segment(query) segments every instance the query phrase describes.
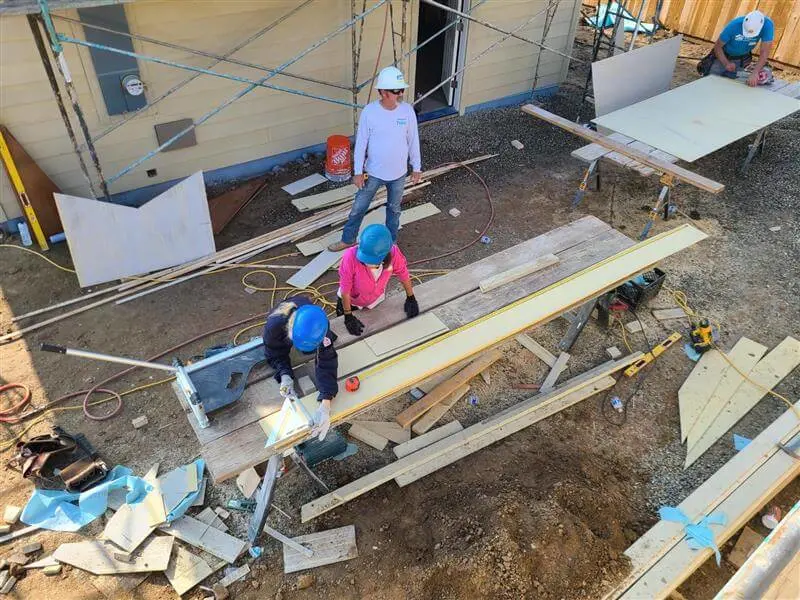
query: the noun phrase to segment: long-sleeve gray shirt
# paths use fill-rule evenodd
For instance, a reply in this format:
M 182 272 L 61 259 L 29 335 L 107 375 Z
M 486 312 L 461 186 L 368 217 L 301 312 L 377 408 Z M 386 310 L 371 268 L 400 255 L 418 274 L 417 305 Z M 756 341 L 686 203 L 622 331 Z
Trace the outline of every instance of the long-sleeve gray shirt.
M 421 159 L 417 121 L 413 108 L 406 102 L 401 103 L 393 110 L 387 110 L 376 100 L 366 106 L 360 116 L 355 144 L 354 171 L 357 176 L 365 171 L 370 175 L 386 181 L 395 180 L 407 173 L 409 160 L 414 171 L 421 171 Z

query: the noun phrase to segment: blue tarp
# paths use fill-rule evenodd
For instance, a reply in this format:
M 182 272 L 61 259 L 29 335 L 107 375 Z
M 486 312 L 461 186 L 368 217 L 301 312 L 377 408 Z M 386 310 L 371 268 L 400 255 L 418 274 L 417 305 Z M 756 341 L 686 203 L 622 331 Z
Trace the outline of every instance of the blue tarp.
M 622 15 L 624 31 L 629 32 L 633 32 L 636 28 L 636 18 L 629 12 L 620 6 L 618 2 L 614 2 L 609 6 L 604 3 L 599 5 L 597 13 L 595 16 L 585 18 L 585 22 L 593 28 L 598 29 L 601 22 L 603 28 L 613 27 L 618 15 Z M 655 28 L 655 24 L 640 22 L 638 31 L 642 33 L 652 33 Z

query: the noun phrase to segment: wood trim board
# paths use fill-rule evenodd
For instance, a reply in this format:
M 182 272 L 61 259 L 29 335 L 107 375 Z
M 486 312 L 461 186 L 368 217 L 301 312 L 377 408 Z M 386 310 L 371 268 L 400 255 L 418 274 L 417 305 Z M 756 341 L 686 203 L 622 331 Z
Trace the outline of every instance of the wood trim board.
M 478 284 L 481 291 L 485 293 L 495 289 L 520 278 L 553 265 L 559 262 L 559 258 L 553 254 L 547 254 L 535 258 L 526 264 L 520 265 L 483 280 Z
M 433 427 L 445 413 L 446 413 L 462 398 L 469 392 L 470 386 L 465 384 L 459 387 L 444 400 L 431 408 L 419 419 L 413 424 L 411 429 L 415 434 L 420 435 L 425 433 Z
M 728 363 L 717 349 L 710 349 L 702 355 L 679 389 L 678 393 L 681 440 L 685 441 L 689 432 L 713 393 L 722 376 L 728 367 Z
M 556 357 L 527 334 L 520 334 L 515 337 L 516 341 L 529 350 L 551 368 L 555 365 Z
M 410 440 L 410 432 L 394 422 L 362 421 L 354 421 L 353 424 L 359 424 L 364 427 L 396 444 L 401 444 Z
M 570 354 L 565 352 L 561 352 L 556 360 L 556 361 L 546 377 L 540 388 L 540 391 L 546 392 L 553 388 L 562 372 L 567 368 L 567 363 L 570 357 Z
M 422 450 L 415 452 L 302 506 L 301 511 L 301 520 L 306 522 L 351 500 L 390 480 L 400 476 L 424 462 L 430 461 L 487 433 L 508 426 L 526 414 L 562 398 L 580 387 L 588 386 L 601 379 L 641 358 L 640 352 L 618 361 L 611 361 L 593 369 L 584 374 L 573 379 L 570 383 L 548 393 L 538 395 L 533 399 L 523 402 L 492 417 L 436 442 Z
M 394 452 L 397 458 L 402 458 L 432 444 L 453 434 L 463 430 L 463 427 L 459 421 L 455 420 L 447 424 L 431 430 L 424 434 L 416 437 L 406 443 L 398 445 L 394 448 Z
M 648 166 L 661 173 L 668 174 L 684 182 L 714 194 L 718 194 L 725 189 L 724 185 L 703 176 L 620 143 L 548 111 L 529 104 L 522 107 L 523 112 L 542 119 L 552 124 Z
M 348 419 L 378 402 L 410 388 L 420 381 L 456 362 L 472 356 L 517 333 L 548 321 L 598 295 L 616 287 L 637 274 L 650 268 L 661 260 L 706 238 L 706 234 L 689 225 L 682 225 L 641 242 L 551 284 L 487 316 L 451 331 L 381 364 L 381 368 L 366 371 L 360 375 L 361 388 L 334 402 L 333 424 Z M 216 482 L 235 475 L 245 468 L 262 462 L 280 447 L 293 445 L 305 438 L 305 434 L 293 436 L 279 441 L 274 448 L 265 448 L 263 444 L 268 436 L 253 429 L 237 440 L 236 451 L 232 452 L 231 441 L 221 437 L 214 445 L 206 445 L 203 455 Z M 487 304 L 497 306 L 498 299 L 489 294 L 474 292 L 438 309 L 436 314 L 449 326 L 447 315 L 481 314 Z M 307 396 L 300 400 L 313 412 L 316 402 L 316 396 Z M 524 277 L 518 284 L 517 293 L 523 293 L 531 283 Z M 271 428 L 277 417 L 266 417 L 267 427 Z M 497 290 L 507 299 L 510 289 Z M 562 261 L 561 268 L 570 269 L 569 261 Z M 528 277 L 535 279 L 546 274 L 538 273 Z

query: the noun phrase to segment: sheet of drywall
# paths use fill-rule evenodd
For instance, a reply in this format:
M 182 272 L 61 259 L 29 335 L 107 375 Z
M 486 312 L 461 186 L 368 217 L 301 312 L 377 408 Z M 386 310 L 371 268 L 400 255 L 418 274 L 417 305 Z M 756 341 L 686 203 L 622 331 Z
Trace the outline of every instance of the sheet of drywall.
M 61 194 L 54 195 L 80 285 L 84 287 L 173 266 L 215 253 L 215 246 L 202 172 L 198 172 L 138 208 Z
M 592 63 L 592 82 L 596 116 L 601 116 L 661 94 L 669 90 L 681 44 L 682 35 L 674 37 L 599 61 Z

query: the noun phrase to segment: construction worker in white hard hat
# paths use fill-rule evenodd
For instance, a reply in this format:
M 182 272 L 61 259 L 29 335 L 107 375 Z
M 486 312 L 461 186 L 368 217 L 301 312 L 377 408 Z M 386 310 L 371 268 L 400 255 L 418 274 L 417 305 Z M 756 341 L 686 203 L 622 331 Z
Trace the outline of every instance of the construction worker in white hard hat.
M 412 167 L 411 182 L 418 183 L 421 178 L 421 157 L 416 116 L 412 106 L 401 99 L 408 86 L 401 71 L 395 67 L 386 67 L 379 73 L 376 85 L 379 99 L 368 104 L 360 114 L 355 145 L 353 182 L 358 188 L 350 214 L 344 227 L 341 241 L 329 245 L 329 250 L 337 252 L 355 245 L 361 223 L 377 191 L 382 187 L 387 189 L 386 225 L 394 242 L 397 238 L 402 199 L 409 161 Z
M 711 53 L 700 62 L 697 70 L 704 76 L 711 74 L 736 78 L 738 71 L 747 69 L 752 63 L 752 51 L 760 41 L 759 56 L 747 79 L 747 85 L 754 86 L 772 82 L 771 72 L 766 65 L 772 49 L 775 29 L 773 21 L 757 9 L 744 16 L 737 17 L 728 23 L 720 34 Z

